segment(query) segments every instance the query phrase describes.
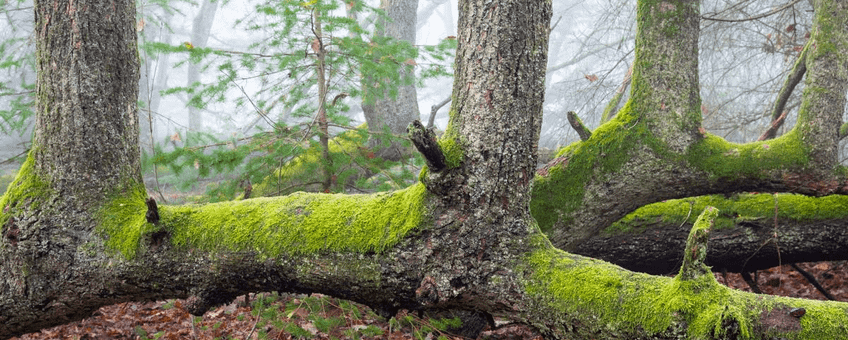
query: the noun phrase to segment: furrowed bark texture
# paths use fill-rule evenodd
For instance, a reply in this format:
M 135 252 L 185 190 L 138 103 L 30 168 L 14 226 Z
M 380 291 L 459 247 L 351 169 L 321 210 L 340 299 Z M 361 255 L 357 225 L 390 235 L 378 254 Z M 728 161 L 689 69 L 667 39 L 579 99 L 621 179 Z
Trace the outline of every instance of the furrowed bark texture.
M 813 36 L 807 63 L 808 74 L 799 121 L 793 131 L 774 140 L 745 144 L 733 144 L 699 130 L 700 120 L 697 74 L 698 7 L 689 1 L 646 2 L 638 6 L 638 33 L 631 98 L 616 119 L 593 132 L 592 139 L 573 145 L 538 173 L 541 177 L 534 185 L 532 208 L 534 216 L 556 245 L 572 252 L 584 240 L 641 206 L 662 200 L 710 194 L 746 191 L 767 192 L 792 192 L 818 196 L 848 193 L 848 182 L 836 162 L 836 148 L 846 92 L 846 26 L 842 25 L 848 13 L 841 2 L 817 2 Z
M 140 179 L 138 151 L 138 131 L 136 105 L 138 90 L 138 60 L 135 39 L 128 39 L 137 33 L 126 23 L 135 23 L 135 9 L 103 1 L 65 3 L 37 2 L 36 17 L 38 87 L 37 94 L 38 127 L 35 131 L 34 154 L 39 173 L 50 179 L 59 195 L 78 196 L 78 200 L 99 199 L 120 182 L 129 179 Z M 92 20 L 101 15 L 103 20 Z
M 848 221 L 831 220 L 808 222 L 780 219 L 776 229 L 771 218 L 756 221 L 741 222 L 732 228 L 712 231 L 709 246 L 711 250 L 705 263 L 716 271 L 751 272 L 790 263 L 804 262 L 848 260 Z M 680 251 L 683 247 L 692 224 L 675 222 L 671 223 L 644 221 L 641 230 L 611 235 L 601 234 L 585 240 L 575 249 L 575 253 L 617 264 L 629 270 L 657 275 L 668 275 L 676 272 L 681 265 Z
M 448 166 L 440 171 L 423 172 L 422 183 L 397 192 L 366 195 L 293 194 L 289 196 L 200 205 L 160 207 L 158 224 L 147 222 L 146 192 L 138 185 L 137 165 L 130 174 L 112 169 L 124 162 L 138 162 L 134 139 L 122 154 L 115 148 L 93 171 L 114 171 L 107 184 L 124 190 L 108 196 L 83 173 L 57 181 L 50 169 L 64 166 L 62 158 L 51 158 L 49 164 L 35 155 L 3 198 L 5 214 L 2 244 L 0 338 L 81 318 L 101 305 L 123 301 L 191 297 L 188 309 L 197 314 L 249 291 L 320 292 L 365 303 L 389 317 L 398 309 L 461 309 L 497 314 L 532 325 L 551 338 L 776 338 L 801 329 L 801 338 L 822 339 L 844 335 L 848 321 L 847 304 L 756 296 L 721 287 L 699 262 L 678 278 L 654 277 L 558 250 L 540 233 L 528 211 L 541 116 L 551 3 L 547 2 L 462 0 L 460 10 L 454 106 L 448 130 L 439 142 Z M 36 6 L 58 22 L 74 22 L 73 15 L 90 10 L 109 10 L 86 19 L 92 23 L 109 22 L 115 13 L 128 14 L 123 18 L 122 53 L 134 53 L 132 2 L 111 10 L 112 3 L 82 3 L 78 10 L 69 4 L 53 6 L 38 2 Z M 110 116 L 98 111 L 78 117 L 82 126 L 102 118 L 122 128 L 136 122 L 136 117 Z M 700 217 L 692 234 L 705 238 L 717 213 L 713 208 Z M 138 68 L 134 61 L 105 55 L 96 61 L 110 60 L 106 69 Z M 708 248 L 703 241 L 689 243 L 700 262 Z M 784 312 L 792 308 L 806 308 L 804 323 Z M 66 98 L 52 94 L 38 99 L 63 104 Z M 76 186 L 94 189 L 98 194 L 79 195 Z M 25 185 L 48 192 L 41 194 L 16 189 Z M 115 140 L 95 138 L 98 149 Z M 52 68 L 52 55 L 40 54 L 46 61 Z M 64 41 L 57 44 L 71 49 L 75 44 Z M 653 5 L 665 11 L 668 1 Z M 785 328 L 775 328 L 776 319 Z
M 37 120 L 30 157 L 3 199 L 3 236 L 0 256 L 3 260 L 0 270 L 0 309 L 0 338 L 80 318 L 106 303 L 114 301 L 102 295 L 105 277 L 98 248 L 102 250 L 102 243 L 91 239 L 95 213 L 107 197 L 135 189 L 140 185 L 137 113 L 138 83 L 138 63 L 135 26 L 135 6 L 133 2 L 83 1 L 35 1 L 38 86 L 36 90 Z M 78 248 L 87 243 L 91 253 L 80 252 Z

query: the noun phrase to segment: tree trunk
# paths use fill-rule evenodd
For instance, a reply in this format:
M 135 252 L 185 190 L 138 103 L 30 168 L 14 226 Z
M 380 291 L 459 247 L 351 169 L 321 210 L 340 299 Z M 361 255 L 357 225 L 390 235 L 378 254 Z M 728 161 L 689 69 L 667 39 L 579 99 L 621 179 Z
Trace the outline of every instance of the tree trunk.
M 385 90 L 382 98 L 363 98 L 362 108 L 369 130 L 372 134 L 368 145 L 375 150 L 375 156 L 390 160 L 398 160 L 410 153 L 398 141 L 391 141 L 392 137 L 385 134 L 400 135 L 405 134 L 407 125 L 420 117 L 416 90 L 414 84 L 398 86 L 397 98 L 391 98 Z M 381 8 L 385 10 L 389 21 L 383 23 L 382 35 L 415 44 L 418 0 L 381 0 Z M 402 77 L 414 77 L 413 72 L 410 66 Z
M 191 39 L 190 43 L 196 47 L 206 47 L 210 32 L 218 6 L 219 2 L 215 0 L 204 0 L 197 15 L 193 21 Z M 200 109 L 196 106 L 200 103 L 193 103 L 192 98 L 189 98 L 189 105 L 187 105 L 189 112 L 189 131 L 196 132 L 202 131 L 203 125 L 203 121 Z M 200 65 L 191 61 L 188 65 L 187 82 L 187 86 L 190 87 L 200 80 Z
M 37 80 L 36 95 L 37 122 L 30 155 L 2 200 L 3 244 L 0 250 L 3 261 L 0 270 L 2 292 L 0 336 L 5 337 L 85 317 L 102 305 L 124 300 L 111 293 L 111 287 L 119 284 L 107 265 L 109 257 L 104 251 L 104 242 L 112 242 L 97 227 L 97 212 L 110 197 L 137 196 L 144 198 L 139 162 L 137 106 L 139 70 L 136 40 L 134 2 L 82 1 L 71 2 L 35 1 Z
M 807 77 L 802 106 L 796 128 L 778 139 L 746 144 L 729 143 L 700 129 L 697 54 L 698 22 L 697 6 L 683 1 L 680 6 L 663 3 L 655 5 L 641 4 L 638 8 L 638 33 L 630 99 L 615 119 L 593 131 L 592 139 L 569 146 L 545 168 L 539 171 L 540 178 L 535 182 L 531 209 L 541 228 L 549 234 L 554 244 L 566 250 L 575 250 L 580 243 L 639 207 L 662 200 L 710 194 L 746 191 L 763 192 L 791 192 L 818 196 L 848 193 L 848 179 L 836 161 L 837 132 L 844 108 L 846 79 L 845 70 L 848 44 L 841 43 L 848 37 L 848 27 L 829 24 L 844 21 L 846 14 L 840 2 L 817 2 L 811 48 L 815 50 L 807 56 Z M 671 7 L 681 8 L 682 12 L 669 19 Z
M 769 297 L 735 291 L 718 284 L 704 265 L 710 231 L 719 211 L 707 207 L 690 233 L 684 252 L 684 269 L 674 278 L 648 276 L 556 249 L 538 229 L 528 210 L 540 127 L 551 3 L 547 2 L 461 0 L 452 118 L 441 140 L 415 138 L 419 145 L 444 154 L 444 165 L 422 172 L 422 183 L 397 192 L 368 195 L 304 194 L 202 205 L 156 207 L 139 184 L 137 144 L 134 135 L 137 70 L 132 3 L 81 3 L 78 7 L 36 1 L 39 72 L 39 125 L 31 158 L 3 200 L 5 220 L 2 241 L 2 296 L 0 300 L 0 336 L 6 337 L 84 317 L 98 306 L 121 301 L 193 297 L 187 307 L 194 315 L 249 291 L 319 292 L 366 303 L 387 317 L 399 309 L 462 309 L 494 314 L 532 325 L 549 338 L 626 338 L 631 339 L 792 337 L 814 339 L 843 337 L 848 319 L 848 304 Z M 657 28 L 697 17 L 698 3 L 639 1 L 641 13 L 653 14 Z M 644 117 L 628 126 L 646 134 L 647 126 L 675 131 L 654 143 L 681 148 L 697 131 Z M 672 117 L 698 100 L 670 98 L 675 93 L 698 95 L 667 87 L 641 105 Z M 643 74 L 634 73 L 634 88 L 653 82 L 687 83 L 646 74 L 658 71 L 637 60 Z M 73 141 L 84 134 L 91 145 L 77 145 L 79 152 L 69 153 L 56 143 Z M 632 111 L 620 114 L 613 123 L 636 118 Z

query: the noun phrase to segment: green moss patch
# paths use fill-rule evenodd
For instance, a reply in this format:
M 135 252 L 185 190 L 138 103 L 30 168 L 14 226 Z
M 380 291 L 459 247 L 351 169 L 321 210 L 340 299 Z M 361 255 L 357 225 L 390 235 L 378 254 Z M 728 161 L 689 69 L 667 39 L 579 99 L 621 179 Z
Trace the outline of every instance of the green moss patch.
M 107 201 L 99 212 L 99 223 L 97 231 L 105 238 L 105 244 L 108 248 L 121 253 L 127 258 L 133 258 L 136 254 L 139 243 L 143 236 L 160 230 L 155 225 L 146 222 L 147 206 L 145 202 L 146 197 L 146 190 L 142 184 L 136 184 L 127 192 L 113 194 L 113 198 Z
M 33 154 L 35 151 L 33 148 L 19 170 L 14 180 L 8 186 L 5 193 L 0 200 L 0 208 L 2 212 L 0 219 L 0 228 L 4 227 L 9 219 L 18 209 L 30 204 L 39 204 L 41 198 L 45 198 L 50 195 L 50 188 L 47 182 L 38 176 L 35 172 Z
M 443 135 L 438 141 L 441 149 L 445 156 L 447 168 L 454 168 L 459 167 L 465 158 L 464 150 L 462 144 L 464 141 L 457 129 L 458 124 L 453 121 L 456 114 L 455 110 L 452 107 L 449 113 L 450 121 Z
M 767 176 L 767 170 L 796 169 L 805 167 L 809 162 L 807 155 L 807 150 L 800 139 L 800 135 L 795 129 L 776 139 L 743 144 L 739 144 L 728 142 L 721 138 L 710 134 L 690 147 L 686 156 L 688 162 L 700 169 L 709 172 L 712 178 L 736 179 L 742 176 L 755 178 Z
M 585 184 L 595 176 L 606 176 L 616 172 L 631 158 L 631 153 L 646 135 L 646 130 L 631 113 L 631 106 L 629 102 L 612 120 L 596 129 L 588 140 L 571 144 L 558 152 L 557 157 L 564 157 L 568 160 L 549 169 L 547 176 L 536 176 L 534 181 L 530 206 L 531 212 L 543 232 L 549 232 L 556 223 L 569 223 L 563 218 L 581 206 L 585 191 Z
M 848 196 L 840 195 L 833 195 L 819 198 L 787 193 L 773 194 L 741 193 L 728 197 L 721 195 L 711 195 L 663 201 L 641 207 L 605 229 L 603 233 L 610 234 L 625 232 L 641 232 L 655 224 L 693 224 L 700 213 L 708 206 L 716 207 L 721 211 L 714 224 L 714 229 L 731 228 L 742 221 L 773 220 L 776 210 L 778 219 L 788 219 L 796 221 L 809 221 L 848 218 Z
M 805 308 L 807 312 L 800 320 L 800 330 L 788 338 L 795 339 L 826 339 L 843 337 L 848 323 L 848 303 L 828 302 L 758 295 L 734 290 L 719 284 L 712 275 L 704 275 L 692 280 L 682 280 L 678 277 L 670 278 L 631 272 L 606 262 L 569 254 L 549 246 L 549 242 L 538 242 L 539 246 L 525 257 L 524 264 L 531 273 L 525 284 L 525 289 L 540 307 L 552 309 L 562 318 L 562 323 L 583 325 L 576 331 L 597 337 L 599 331 L 622 330 L 621 338 L 629 337 L 625 330 L 643 330 L 649 334 L 663 333 L 672 326 L 672 321 L 684 321 L 690 339 L 695 339 L 726 335 L 725 321 L 734 319 L 739 325 L 739 332 L 742 338 L 753 338 L 763 310 L 784 313 L 791 308 Z
M 264 198 L 201 205 L 167 206 L 160 207 L 161 223 L 172 235 L 172 241 L 175 245 L 212 251 L 256 251 L 264 256 L 273 257 L 282 254 L 300 254 L 328 251 L 380 252 L 396 244 L 409 232 L 422 223 L 426 190 L 421 183 L 395 192 L 364 195 L 324 194 L 299 192 L 284 197 Z

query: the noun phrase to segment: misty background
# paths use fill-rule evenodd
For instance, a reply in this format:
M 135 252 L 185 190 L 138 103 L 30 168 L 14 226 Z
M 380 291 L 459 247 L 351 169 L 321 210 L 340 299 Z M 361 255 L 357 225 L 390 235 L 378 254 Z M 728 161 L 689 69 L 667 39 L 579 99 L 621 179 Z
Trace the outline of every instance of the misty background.
M 308 55 L 308 43 L 289 49 L 275 33 L 284 21 L 268 14 L 276 1 L 166 0 L 137 2 L 137 27 L 142 63 L 139 97 L 140 148 L 144 154 L 184 147 L 181 143 L 194 132 L 204 135 L 196 144 L 237 144 L 260 132 L 274 130 L 277 124 L 308 126 L 315 118 L 312 113 L 316 92 L 310 88 L 298 93 L 293 84 L 309 81 L 270 61 L 272 54 Z M 737 143 L 755 141 L 772 122 L 771 109 L 784 82 L 808 38 L 813 14 L 810 1 L 708 0 L 701 5 L 700 78 L 704 127 L 710 132 Z M 574 111 L 591 130 L 597 127 L 605 110 L 618 92 L 623 93 L 621 100 L 613 103 L 617 110 L 628 100 L 627 74 L 634 56 L 635 0 L 555 0 L 550 39 L 541 148 L 555 149 L 579 140 L 566 118 L 567 111 Z M 0 133 L 0 159 L 8 172 L 17 168 L 28 150 L 34 122 L 33 96 L 36 79 L 34 68 L 33 10 L 31 1 L 0 1 Z M 457 35 L 457 2 L 453 0 L 418 0 L 415 9 L 415 40 L 412 45 L 423 51 L 427 47 L 449 54 L 446 58 L 420 56 L 412 61 L 418 80 L 416 99 L 421 121 L 427 123 L 433 107 L 450 98 L 453 81 L 450 51 L 438 50 Z M 334 135 L 365 122 L 361 96 L 342 96 L 338 114 L 345 123 L 330 127 Z M 380 14 L 352 13 L 342 4 L 331 14 L 356 21 L 365 31 L 374 30 Z M 779 134 L 793 128 L 803 88 L 803 81 L 789 99 L 787 119 Z M 437 111 L 433 123 L 441 131 L 448 123 L 449 103 Z M 339 86 L 357 81 L 355 72 L 338 78 Z M 380 8 L 380 0 L 367 0 L 366 5 Z M 284 1 L 305 8 L 310 2 Z M 353 31 L 342 29 L 336 35 L 354 35 Z M 839 155 L 844 162 L 845 154 L 842 142 Z M 146 170 L 144 176 L 161 176 Z M 411 100 L 400 95 L 398 101 Z M 308 16 L 293 20 L 310 20 Z

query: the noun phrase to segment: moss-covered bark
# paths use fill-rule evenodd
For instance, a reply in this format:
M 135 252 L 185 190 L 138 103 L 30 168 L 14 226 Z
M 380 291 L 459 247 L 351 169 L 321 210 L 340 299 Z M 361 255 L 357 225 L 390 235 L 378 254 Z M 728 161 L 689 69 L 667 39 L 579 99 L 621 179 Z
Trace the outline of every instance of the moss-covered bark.
M 195 315 L 249 291 L 321 292 L 366 303 L 388 318 L 398 309 L 460 309 L 499 315 L 535 326 L 551 338 L 832 338 L 846 333 L 848 304 L 765 297 L 736 292 L 717 284 L 701 262 L 708 251 L 705 244 L 712 214 L 699 219 L 690 246 L 692 265 L 673 279 L 630 272 L 608 263 L 562 252 L 551 244 L 530 215 L 530 196 L 540 127 L 551 3 L 547 2 L 463 0 L 460 4 L 456 79 L 450 125 L 439 143 L 447 166 L 421 173 L 422 183 L 400 192 L 356 196 L 308 194 L 197 206 L 159 207 L 159 220 L 147 221 L 145 194 L 132 172 L 116 171 L 105 183 L 124 190 L 112 191 L 84 182 L 94 175 L 77 172 L 58 177 L 45 169 L 68 166 L 36 137 L 35 147 L 45 147 L 45 157 L 35 157 L 16 183 L 49 188 L 39 195 L 16 194 L 2 200 L 16 211 L 6 212 L 0 269 L 0 338 L 84 317 L 98 306 L 121 301 L 191 297 L 188 307 Z M 688 109 L 697 99 L 668 97 L 687 94 L 668 88 L 651 90 L 656 97 L 634 104 L 585 142 L 564 151 L 564 167 L 552 167 L 549 172 L 563 174 L 555 179 L 574 186 L 568 197 L 586 202 L 605 195 L 603 171 L 618 171 L 615 178 L 639 178 L 646 167 L 635 167 L 647 159 L 654 168 L 676 171 L 688 163 L 686 143 L 704 141 L 690 123 Z M 669 39 L 655 47 L 670 53 L 673 40 L 691 36 L 691 31 L 673 28 L 697 16 L 697 3 L 640 1 L 640 13 L 650 16 L 654 26 L 639 25 L 653 39 Z M 53 22 L 74 23 L 77 14 L 91 10 L 98 15 L 83 18 L 92 23 L 110 22 L 115 12 L 99 13 L 112 3 L 54 5 L 36 2 L 38 13 Z M 658 86 L 668 81 L 690 84 L 692 79 L 664 79 L 674 74 L 658 72 L 642 63 L 640 86 Z M 137 153 L 114 146 L 108 149 L 135 160 L 111 155 L 94 164 L 105 168 L 126 169 L 124 161 L 137 162 Z M 78 120 L 97 119 L 123 128 L 137 121 L 117 115 L 79 115 Z M 67 97 L 48 92 L 41 98 L 61 108 Z M 627 151 L 609 159 L 582 158 L 618 150 Z M 100 194 L 79 195 L 72 188 L 94 186 Z M 67 119 L 38 123 L 58 126 L 70 136 Z M 638 113 L 639 106 L 667 111 L 655 116 Z M 785 313 L 791 308 L 804 308 L 807 313 L 799 317 Z M 599 170 L 566 172 L 572 164 Z M 677 115 L 682 125 L 656 120 Z M 123 2 L 119 13 L 131 14 L 132 4 Z M 120 22 L 132 33 L 132 14 Z M 60 34 L 64 46 L 74 48 L 74 40 Z M 95 137 L 98 148 L 114 140 Z M 108 67 L 133 67 L 119 60 Z M 653 138 L 656 129 L 674 133 Z M 135 33 L 117 37 L 132 43 Z M 38 86 L 58 85 L 42 79 Z M 716 186 L 721 175 L 707 181 Z M 679 55 L 673 57 L 691 62 L 692 58 Z M 126 81 L 118 77 L 101 81 Z M 676 165 L 662 165 L 671 158 Z
M 676 271 L 680 265 L 679 250 L 683 248 L 688 231 L 692 226 L 699 211 L 710 205 L 718 207 L 720 212 L 717 218 L 710 242 L 712 250 L 706 262 L 716 270 L 726 270 L 731 272 L 754 271 L 789 263 L 830 260 L 848 260 L 848 196 L 834 195 L 819 198 L 793 194 L 759 194 L 743 193 L 730 196 L 714 195 L 672 200 L 651 204 L 638 209 L 577 246 L 575 253 L 612 262 L 630 270 L 654 274 L 666 274 Z
M 848 81 L 846 77 L 846 46 L 848 13 L 841 2 L 820 1 L 816 3 L 816 17 L 807 58 L 807 79 L 799 121 L 793 130 L 777 139 L 745 144 L 730 143 L 700 129 L 699 98 L 697 88 L 697 6 L 689 2 L 643 1 L 638 8 L 638 32 L 631 98 L 615 119 L 593 131 L 592 138 L 564 148 L 553 162 L 538 173 L 533 189 L 531 209 L 541 228 L 550 235 L 554 244 L 566 250 L 575 250 L 582 242 L 639 207 L 662 200 L 710 194 L 747 191 L 766 192 L 792 192 L 818 196 L 846 193 L 848 181 L 843 168 L 836 163 L 836 148 Z

